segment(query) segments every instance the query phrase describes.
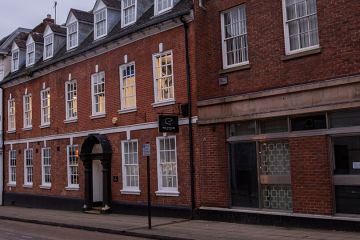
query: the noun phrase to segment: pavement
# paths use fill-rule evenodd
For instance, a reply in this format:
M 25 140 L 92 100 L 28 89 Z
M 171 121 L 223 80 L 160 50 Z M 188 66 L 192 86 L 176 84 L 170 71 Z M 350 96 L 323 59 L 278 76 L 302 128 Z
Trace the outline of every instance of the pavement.
M 115 214 L 102 215 L 98 214 L 90 214 L 79 212 L 64 211 L 41 209 L 25 208 L 9 206 L 0 206 L 0 219 L 5 220 L 25 222 L 53 226 L 97 232 L 116 234 L 127 236 L 165 240 L 171 239 L 178 240 L 190 240 L 194 239 L 205 240 L 221 240 L 225 239 L 234 240 L 276 240 L 298 239 L 321 240 L 351 240 L 360 239 L 360 233 L 329 230 L 292 228 L 270 226 L 241 224 L 198 220 L 191 220 L 175 218 L 153 217 L 152 219 L 153 227 L 150 231 L 147 227 L 147 216 L 142 216 Z

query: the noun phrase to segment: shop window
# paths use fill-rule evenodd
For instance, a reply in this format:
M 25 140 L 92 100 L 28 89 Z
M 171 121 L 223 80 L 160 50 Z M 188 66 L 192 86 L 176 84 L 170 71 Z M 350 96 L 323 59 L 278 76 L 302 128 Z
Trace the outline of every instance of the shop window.
M 286 117 L 282 118 L 277 118 L 262 120 L 259 121 L 260 127 L 260 133 L 263 134 L 273 133 L 286 132 L 288 131 L 288 121 Z
M 230 126 L 230 136 L 239 136 L 248 135 L 252 135 L 256 134 L 256 126 L 255 121 L 245 121 L 247 122 L 243 122 L 232 124 Z
M 329 113 L 330 124 L 331 128 L 347 127 L 356 126 L 360 126 L 360 109 L 355 109 L 357 110 L 353 110 L 341 111 Z
M 360 174 L 360 136 L 351 136 L 347 137 L 339 137 L 333 139 L 334 147 L 334 157 L 335 163 L 334 170 L 334 174 Z
M 291 118 L 291 123 L 292 131 L 302 131 L 311 130 L 322 129 L 326 129 L 326 118 L 325 114 L 323 114 L 319 115 L 307 116 L 297 117 Z

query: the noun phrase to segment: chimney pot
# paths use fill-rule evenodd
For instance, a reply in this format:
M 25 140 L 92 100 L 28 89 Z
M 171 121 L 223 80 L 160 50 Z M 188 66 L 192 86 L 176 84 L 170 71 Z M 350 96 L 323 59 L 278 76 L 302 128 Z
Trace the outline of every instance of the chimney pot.
M 51 14 L 47 14 L 47 19 L 51 19 Z

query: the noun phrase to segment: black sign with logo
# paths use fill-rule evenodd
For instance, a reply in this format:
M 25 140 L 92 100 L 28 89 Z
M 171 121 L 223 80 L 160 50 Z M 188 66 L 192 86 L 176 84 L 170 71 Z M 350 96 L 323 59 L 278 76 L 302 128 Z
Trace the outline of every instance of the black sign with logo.
M 178 116 L 160 115 L 159 118 L 159 132 L 179 132 L 179 129 Z

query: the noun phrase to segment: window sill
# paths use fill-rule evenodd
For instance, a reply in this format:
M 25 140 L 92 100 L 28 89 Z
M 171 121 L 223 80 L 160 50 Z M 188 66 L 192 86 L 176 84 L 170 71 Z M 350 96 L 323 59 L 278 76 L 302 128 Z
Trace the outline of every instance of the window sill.
M 77 186 L 68 186 L 64 188 L 66 189 L 64 190 L 69 191 L 78 191 L 81 189 Z
M 140 193 L 140 190 L 130 190 L 122 189 L 124 190 L 120 190 L 120 193 L 126 195 L 140 195 L 141 191 Z
M 155 192 L 156 196 L 163 196 L 172 197 L 176 197 L 180 195 L 181 194 L 177 191 L 157 191 Z
M 16 128 L 15 130 L 11 130 L 7 131 L 8 134 L 15 133 L 16 133 Z
M 32 130 L 32 126 L 28 126 L 30 127 L 25 127 L 21 130 L 25 131 L 28 131 Z
M 302 58 L 303 57 L 317 54 L 321 53 L 321 48 L 319 47 L 317 48 L 308 50 L 304 50 L 304 51 L 292 54 L 289 54 L 281 57 L 282 62 L 283 61 L 286 61 L 294 59 Z
M 119 114 L 123 114 L 135 112 L 137 111 L 137 108 L 133 108 L 129 109 L 123 109 L 118 111 Z
M 72 123 L 76 123 L 78 121 L 77 117 L 76 119 L 72 119 L 64 120 L 64 123 L 67 124 Z
M 25 184 L 24 183 L 23 188 L 33 188 L 33 184 Z
M 40 185 L 40 187 L 39 185 L 40 189 L 50 190 L 51 189 L 51 185 Z
M 106 116 L 106 114 L 101 114 L 97 115 L 92 115 L 91 114 L 90 119 L 94 119 L 105 118 Z
M 16 187 L 16 183 L 8 183 L 7 186 L 10 187 Z
M 232 67 L 225 69 L 220 70 L 219 72 L 220 76 L 222 74 L 231 73 L 233 72 L 246 70 L 251 69 L 251 65 L 248 63 L 243 65 Z
M 40 125 L 39 127 L 40 129 L 49 128 L 50 126 L 50 124 L 46 124 L 48 125 Z
M 169 100 L 167 101 L 152 103 L 152 105 L 154 108 L 159 107 L 171 105 L 173 105 L 177 102 L 174 100 Z

